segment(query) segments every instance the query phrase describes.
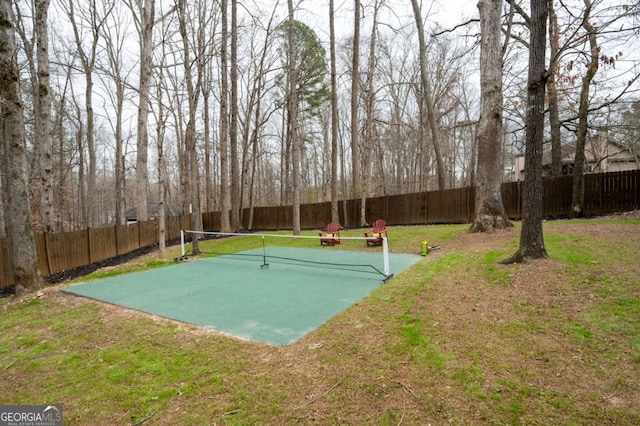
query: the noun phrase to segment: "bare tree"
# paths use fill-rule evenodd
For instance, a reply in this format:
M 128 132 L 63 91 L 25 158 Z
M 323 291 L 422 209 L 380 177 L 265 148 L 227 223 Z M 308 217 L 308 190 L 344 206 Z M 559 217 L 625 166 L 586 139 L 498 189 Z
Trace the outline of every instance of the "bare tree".
M 359 98 L 359 87 L 360 75 L 359 71 L 360 47 L 360 14 L 361 4 L 360 0 L 354 0 L 354 28 L 351 70 L 351 126 L 350 133 L 351 137 L 352 189 L 352 197 L 357 197 L 361 192 L 360 167 L 359 136 L 358 104 Z M 345 226 L 349 223 L 345 214 Z
M 231 226 L 233 230 L 239 230 L 241 226 L 239 213 L 242 206 L 240 196 L 240 176 L 238 160 L 238 118 L 239 114 L 238 105 L 238 41 L 237 8 L 237 0 L 231 0 L 231 65 L 230 69 L 231 89 L 231 106 L 230 141 L 231 183 Z
M 578 120 L 578 125 L 576 135 L 576 147 L 573 174 L 573 182 L 571 216 L 583 216 L 584 190 L 584 174 L 585 150 L 588 128 L 589 98 L 591 83 L 599 67 L 599 62 L 600 50 L 597 40 L 597 30 L 590 21 L 592 6 L 591 0 L 583 0 L 585 6 L 583 15 L 582 26 L 587 33 L 589 48 L 587 70 L 582 79 L 579 101 Z
M 33 138 L 34 152 L 37 165 L 35 169 L 39 177 L 39 184 L 31 188 L 37 199 L 39 193 L 39 202 L 34 206 L 39 214 L 39 221 L 44 232 L 55 232 L 55 220 L 53 200 L 53 174 L 51 120 L 51 95 L 48 49 L 48 14 L 49 0 L 34 0 L 32 4 L 33 12 L 29 14 L 32 18 L 30 34 L 25 26 L 26 19 L 18 2 L 14 4 L 15 10 L 14 20 L 16 32 L 20 37 L 30 73 L 31 93 L 33 104 Z
M 372 29 L 369 44 L 369 54 L 367 70 L 367 83 L 365 99 L 365 108 L 364 141 L 363 145 L 364 151 L 362 154 L 363 161 L 362 166 L 362 188 L 361 199 L 360 226 L 367 226 L 366 213 L 366 202 L 369 195 L 369 190 L 372 171 L 372 152 L 374 145 L 375 123 L 375 95 L 374 84 L 377 59 L 376 55 L 378 24 L 378 14 L 382 4 L 379 0 L 375 0 L 373 8 Z
M 148 126 L 148 118 L 150 111 L 150 95 L 152 71 L 153 37 L 153 30 L 155 22 L 155 0 L 126 0 L 126 4 L 131 10 L 139 36 L 139 62 L 138 108 L 137 115 L 137 139 L 136 162 L 135 194 L 134 201 L 136 209 L 136 217 L 138 221 L 148 221 L 149 188 L 148 183 L 148 145 L 149 141 Z
M 201 91 L 202 80 L 204 73 L 202 57 L 204 46 L 204 23 L 205 19 L 203 5 L 197 1 L 197 17 L 193 18 L 187 14 L 186 0 L 179 0 L 178 5 L 178 16 L 180 33 L 182 38 L 182 50 L 184 70 L 184 79 L 186 84 L 188 104 L 188 117 L 184 136 L 185 140 L 185 153 L 188 159 L 188 173 L 189 191 L 192 209 L 192 229 L 196 231 L 202 231 L 202 219 L 200 197 L 200 177 L 196 146 L 196 117 Z M 198 26 L 195 32 L 197 50 L 194 61 L 198 67 L 194 81 L 192 66 L 191 49 L 187 28 L 188 20 Z M 199 253 L 198 238 L 193 238 L 193 253 Z
M 160 259 L 166 259 L 166 241 L 165 206 L 165 193 L 166 163 L 164 157 L 164 141 L 166 122 L 166 118 L 164 113 L 163 96 L 164 87 L 162 71 L 158 71 L 157 98 L 156 135 L 157 160 L 158 184 L 158 202 L 159 206 L 158 215 L 158 235 Z
M 37 254 L 33 230 L 31 224 L 31 209 L 28 182 L 28 167 L 24 117 L 19 85 L 20 77 L 15 54 L 16 49 L 15 32 L 11 12 L 11 0 L 0 0 L 0 91 L 2 119 L 2 141 L 4 145 L 4 169 L 11 184 L 6 189 L 8 201 L 8 229 L 13 257 L 14 273 L 17 293 L 37 289 L 43 284 L 37 268 Z
M 247 220 L 247 229 L 252 229 L 255 201 L 256 183 L 260 183 L 256 176 L 260 163 L 260 150 L 261 140 L 260 136 L 269 117 L 276 109 L 275 105 L 265 108 L 267 102 L 263 100 L 267 94 L 269 87 L 267 81 L 267 75 L 276 61 L 275 57 L 269 59 L 270 47 L 278 4 L 276 2 L 266 26 L 262 28 L 264 32 L 261 51 L 256 52 L 252 49 L 250 55 L 252 59 L 248 72 L 251 88 L 248 87 L 248 94 L 246 103 L 243 130 L 243 153 L 242 157 L 241 194 L 240 198 L 243 203 L 248 199 L 249 216 Z M 255 17 L 254 20 L 261 20 L 262 17 Z M 242 218 L 243 224 L 246 219 Z
M 105 4 L 105 8 L 113 7 L 112 12 L 104 15 L 110 17 L 109 23 L 103 26 L 102 36 L 105 41 L 105 52 L 107 57 L 108 65 L 104 66 L 108 68 L 103 71 L 111 78 L 115 92 L 108 91 L 108 96 L 110 96 L 115 116 L 115 121 L 112 126 L 114 134 L 115 152 L 115 221 L 118 226 L 126 223 L 125 210 L 125 171 L 123 147 L 124 136 L 123 125 L 124 106 L 128 72 L 124 68 L 124 46 L 127 34 L 127 28 L 120 10 L 112 6 Z
M 85 79 L 85 84 L 86 144 L 89 157 L 89 170 L 87 183 L 86 202 L 87 218 L 89 227 L 94 227 L 98 225 L 96 187 L 97 158 L 95 142 L 95 115 L 93 106 L 94 78 L 94 73 L 97 57 L 98 46 L 100 39 L 101 28 L 106 21 L 106 16 L 99 16 L 96 0 L 89 0 L 86 5 L 86 9 L 76 10 L 75 1 L 69 0 L 65 7 L 66 13 L 71 23 L 77 50 L 78 57 L 80 61 Z M 85 48 L 85 42 L 86 34 L 81 33 L 83 28 L 88 28 L 90 36 L 89 40 L 89 47 Z M 83 19 L 88 25 L 79 25 L 77 18 Z
M 423 99 L 422 101 L 426 107 L 434 150 L 438 175 L 438 189 L 443 190 L 446 188 L 445 171 L 444 163 L 441 151 L 440 132 L 438 120 L 434 106 L 431 91 L 431 86 L 427 69 L 427 48 L 422 17 L 422 12 L 417 0 L 412 0 L 412 6 L 418 35 L 420 66 L 420 71 Z
M 509 263 L 522 262 L 528 259 L 542 258 L 547 256 L 543 238 L 542 221 L 543 182 L 542 173 L 542 159 L 544 132 L 544 112 L 546 84 L 548 73 L 545 69 L 546 39 L 548 12 L 548 0 L 531 0 L 529 54 L 529 65 L 527 95 L 526 140 L 525 155 L 525 170 L 526 176 L 523 193 L 523 218 L 520 238 L 519 249 L 513 256 L 502 262 Z
M 549 34 L 550 54 L 549 77 L 547 83 L 550 131 L 551 139 L 551 144 L 552 174 L 556 176 L 560 176 L 562 172 L 561 131 L 561 125 L 559 115 L 558 86 L 557 79 L 559 75 L 558 58 L 560 50 L 560 39 L 557 14 L 555 9 L 554 0 L 549 0 Z
M 38 82 L 36 104 L 36 143 L 39 153 L 41 182 L 41 200 L 40 204 L 43 228 L 44 232 L 54 232 L 56 229 L 55 225 L 53 173 L 53 161 L 51 125 L 51 93 L 49 63 L 48 22 L 48 16 L 49 0 L 35 0 L 35 31 L 37 43 Z
M 339 223 L 338 192 L 338 181 L 337 177 L 338 171 L 338 134 L 339 120 L 338 116 L 337 75 L 336 52 L 335 18 L 334 5 L 334 0 L 330 0 L 329 10 L 330 20 L 330 45 L 331 79 L 331 174 L 330 178 L 331 196 L 331 221 L 335 223 Z
M 491 232 L 497 229 L 502 229 L 512 225 L 505 212 L 501 194 L 502 176 L 502 140 L 503 132 L 502 128 L 503 112 L 502 77 L 502 55 L 501 32 L 502 0 L 480 0 L 477 5 L 480 15 L 481 36 L 480 53 L 481 90 L 480 119 L 477 138 L 478 154 L 475 207 L 475 218 L 469 232 Z
M 221 60 L 221 71 L 220 118 L 220 136 L 219 140 L 220 152 L 220 166 L 221 230 L 223 232 L 228 232 L 232 229 L 229 220 L 230 201 L 229 186 L 229 166 L 228 149 L 229 133 L 228 110 L 229 93 L 228 92 L 228 59 L 227 48 L 229 40 L 228 37 L 228 25 L 227 0 L 221 0 L 221 48 L 220 52 Z
M 298 139 L 298 99 L 297 88 L 296 45 L 294 37 L 295 28 L 293 3 L 292 0 L 288 0 L 288 21 L 287 25 L 288 55 L 288 108 L 287 138 L 290 142 L 292 149 L 292 174 L 293 210 L 293 235 L 301 235 L 300 212 L 300 143 Z

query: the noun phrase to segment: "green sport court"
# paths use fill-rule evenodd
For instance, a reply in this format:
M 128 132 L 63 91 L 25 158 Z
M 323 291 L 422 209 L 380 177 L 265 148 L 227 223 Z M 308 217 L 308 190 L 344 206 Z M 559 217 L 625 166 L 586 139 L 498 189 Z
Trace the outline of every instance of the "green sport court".
M 328 256 L 347 258 L 355 254 L 326 248 L 276 247 L 270 249 L 268 256 L 263 257 L 263 249 L 255 248 L 231 255 L 222 255 L 215 257 L 198 257 L 188 261 L 165 267 L 127 274 L 66 287 L 65 292 L 115 304 L 136 310 L 208 328 L 234 337 L 276 345 L 286 345 L 295 342 L 327 321 L 335 315 L 362 299 L 385 281 L 385 277 L 379 274 L 332 264 L 333 260 L 323 260 Z M 404 254 L 388 253 L 388 266 L 392 274 L 398 274 L 419 260 L 421 256 Z M 367 262 L 368 257 L 379 259 L 380 253 L 357 252 L 358 263 Z M 302 254 L 312 262 L 290 262 L 285 259 L 299 259 Z M 245 258 L 237 254 L 249 254 Z

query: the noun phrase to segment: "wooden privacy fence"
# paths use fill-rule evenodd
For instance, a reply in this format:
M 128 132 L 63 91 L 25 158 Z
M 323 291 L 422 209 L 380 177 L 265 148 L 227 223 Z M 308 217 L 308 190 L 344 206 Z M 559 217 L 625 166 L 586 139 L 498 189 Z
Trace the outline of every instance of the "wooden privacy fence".
M 140 248 L 153 245 L 158 243 L 158 227 L 156 219 L 132 224 L 60 233 L 36 233 L 35 238 L 38 261 L 38 268 L 42 276 L 47 276 L 75 268 L 88 265 L 131 252 Z M 9 240 L 0 238 L 0 289 L 13 285 L 14 281 L 13 266 Z M 190 215 L 176 217 L 167 217 L 165 234 L 167 241 L 179 238 L 181 229 L 186 229 L 190 227 Z
M 45 276 L 97 262 L 158 243 L 157 221 L 151 220 L 130 225 L 53 234 L 37 234 L 36 239 L 39 271 Z M 475 188 L 463 188 L 369 198 L 366 202 L 366 217 L 369 224 L 381 217 L 390 225 L 454 223 L 467 223 L 473 220 L 475 209 Z M 640 170 L 585 175 L 584 211 L 588 216 L 640 208 Z M 572 176 L 544 179 L 543 215 L 547 218 L 568 216 L 571 207 L 572 187 Z M 252 229 L 259 230 L 292 229 L 293 213 L 292 206 L 275 206 L 271 207 L 254 207 Z M 300 205 L 301 228 L 321 229 L 331 222 L 331 202 Z M 502 184 L 502 196 L 507 215 L 513 219 L 519 219 L 522 214 L 523 181 Z M 14 277 L 9 240 L 0 238 L 0 289 L 13 285 Z M 362 200 L 339 201 L 340 223 L 344 226 L 358 226 Z M 166 241 L 179 238 L 181 229 L 191 229 L 191 215 L 166 218 Z M 207 212 L 202 215 L 204 231 L 220 230 L 220 212 Z M 243 209 L 242 216 L 244 229 L 248 229 L 250 209 Z

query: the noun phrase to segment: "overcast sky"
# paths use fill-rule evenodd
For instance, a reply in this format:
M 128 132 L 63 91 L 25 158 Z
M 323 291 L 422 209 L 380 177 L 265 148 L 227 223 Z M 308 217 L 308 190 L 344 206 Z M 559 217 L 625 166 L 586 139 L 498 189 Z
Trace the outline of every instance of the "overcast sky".
M 477 0 L 439 0 L 432 2 L 428 0 L 424 0 L 422 8 L 423 12 L 423 20 L 427 28 L 433 28 L 436 22 L 443 27 L 448 28 L 478 16 L 478 11 L 476 6 Z M 298 0 L 293 3 L 299 5 L 294 17 L 303 22 L 313 29 L 321 40 L 328 42 L 329 38 L 329 0 Z M 409 25 L 415 25 L 411 3 L 411 0 L 385 0 L 386 7 L 380 12 L 379 22 L 396 29 Z M 349 37 L 353 34 L 353 0 L 334 0 L 335 8 L 336 30 L 338 39 Z M 371 0 L 360 0 L 365 8 L 361 29 L 362 37 L 369 33 L 367 29 L 371 19 L 372 11 Z M 257 6 L 266 11 L 271 9 L 277 0 L 264 1 L 254 0 Z M 286 17 L 287 11 L 287 0 L 279 0 L 279 15 L 282 19 Z

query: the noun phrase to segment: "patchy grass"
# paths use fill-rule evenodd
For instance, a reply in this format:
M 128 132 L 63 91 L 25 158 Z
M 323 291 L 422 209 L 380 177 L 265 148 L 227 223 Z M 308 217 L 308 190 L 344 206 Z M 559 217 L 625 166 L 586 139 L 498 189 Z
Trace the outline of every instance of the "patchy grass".
M 65 424 L 143 424 L 160 425 L 191 424 L 245 425 L 254 424 L 362 424 L 385 425 L 410 424 L 640 424 L 640 269 L 636 258 L 640 244 L 640 220 L 585 220 L 545 222 L 545 241 L 550 258 L 522 265 L 497 265 L 517 249 L 519 228 L 488 235 L 466 233 L 468 225 L 391 227 L 389 236 L 391 251 L 419 253 L 421 240 L 442 247 L 294 344 L 282 348 L 239 340 L 219 333 L 62 293 L 55 286 L 21 299 L 0 299 L 0 400 L 4 404 L 63 403 Z M 91 279 L 170 264 L 149 256 L 127 265 L 96 273 Z M 240 239 L 229 239 L 225 243 L 243 250 Z M 362 231 L 348 230 L 343 235 L 362 235 Z

